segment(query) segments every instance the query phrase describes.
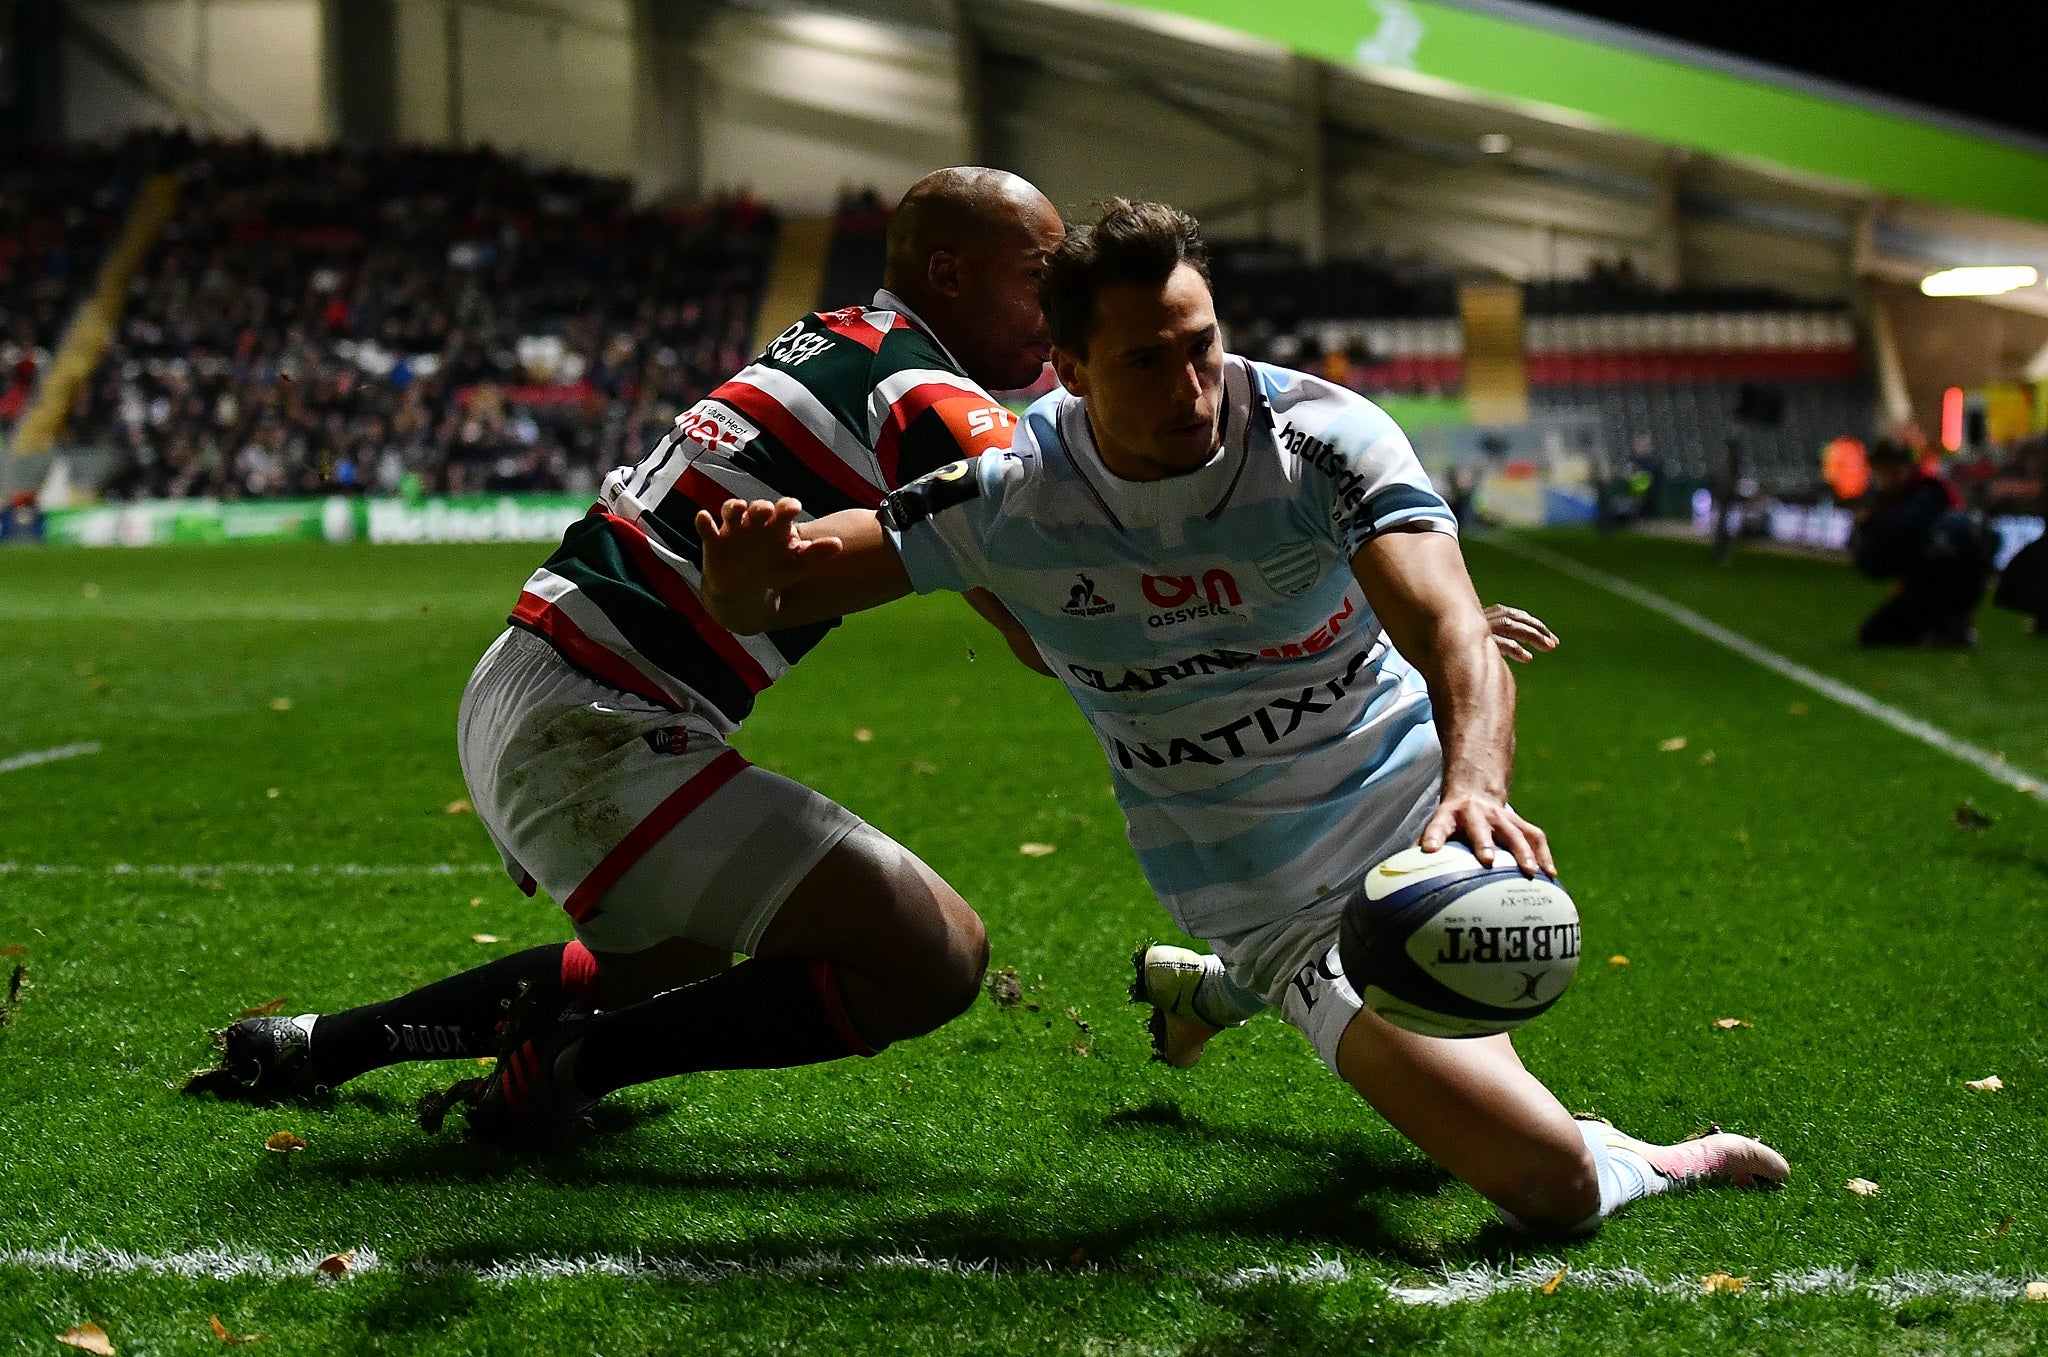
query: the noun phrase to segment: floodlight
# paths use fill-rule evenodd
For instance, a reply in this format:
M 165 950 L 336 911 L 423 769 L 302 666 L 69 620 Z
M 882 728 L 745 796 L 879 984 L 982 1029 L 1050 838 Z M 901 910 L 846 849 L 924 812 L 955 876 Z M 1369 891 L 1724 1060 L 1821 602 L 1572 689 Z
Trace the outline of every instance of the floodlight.
M 2009 266 L 1970 266 L 1951 268 L 1928 275 L 1921 281 L 1921 292 L 1929 297 L 1970 297 L 1998 295 L 2035 285 L 2041 277 L 2033 266 L 2013 265 Z

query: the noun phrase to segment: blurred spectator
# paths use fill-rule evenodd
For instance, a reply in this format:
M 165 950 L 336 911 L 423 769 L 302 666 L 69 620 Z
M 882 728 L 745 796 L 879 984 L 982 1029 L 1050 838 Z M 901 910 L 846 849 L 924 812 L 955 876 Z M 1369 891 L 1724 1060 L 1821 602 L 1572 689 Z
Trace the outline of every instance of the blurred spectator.
M 1917 463 L 1912 451 L 1899 442 L 1879 442 L 1869 457 L 1877 489 L 1852 532 L 1850 547 L 1856 567 L 1872 577 L 1900 581 L 1894 595 L 1867 618 L 1859 630 L 1859 642 L 1866 646 L 1970 647 L 1977 641 L 1972 618 L 1985 592 L 1997 540 L 1980 514 L 1968 509 L 1953 486 Z

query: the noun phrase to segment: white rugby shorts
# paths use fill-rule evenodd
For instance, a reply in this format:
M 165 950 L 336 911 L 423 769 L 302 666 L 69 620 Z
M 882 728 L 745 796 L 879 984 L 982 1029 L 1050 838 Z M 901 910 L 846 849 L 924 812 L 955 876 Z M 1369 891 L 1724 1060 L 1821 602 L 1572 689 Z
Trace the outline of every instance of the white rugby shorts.
M 486 651 L 465 689 L 458 716 L 458 753 L 473 805 L 513 879 L 530 895 L 537 886 L 564 906 L 581 941 L 595 952 L 634 953 L 676 937 L 750 954 L 783 901 L 818 861 L 862 821 L 813 789 L 748 763 L 699 709 L 669 710 L 591 679 L 568 664 L 542 638 L 512 627 Z
M 1377 842 L 1356 844 L 1341 878 L 1331 889 L 1287 917 L 1238 934 L 1208 940 L 1234 981 L 1280 1008 L 1284 1019 L 1303 1033 L 1330 1069 L 1336 1073 L 1338 1047 L 1345 1030 L 1364 1004 L 1344 974 L 1337 943 L 1344 904 L 1370 869 L 1394 854 L 1415 845 L 1439 801 L 1442 780 L 1440 772 L 1430 779 L 1397 827 Z

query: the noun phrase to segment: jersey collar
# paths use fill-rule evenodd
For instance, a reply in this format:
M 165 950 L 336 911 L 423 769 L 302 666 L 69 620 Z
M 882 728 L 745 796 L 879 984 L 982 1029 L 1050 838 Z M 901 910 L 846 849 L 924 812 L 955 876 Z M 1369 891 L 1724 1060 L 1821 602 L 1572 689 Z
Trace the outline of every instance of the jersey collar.
M 883 288 L 874 293 L 873 304 L 876 308 L 890 310 L 903 316 L 931 339 L 954 370 L 964 375 L 965 369 L 928 323 L 923 320 L 902 298 L 889 289 Z

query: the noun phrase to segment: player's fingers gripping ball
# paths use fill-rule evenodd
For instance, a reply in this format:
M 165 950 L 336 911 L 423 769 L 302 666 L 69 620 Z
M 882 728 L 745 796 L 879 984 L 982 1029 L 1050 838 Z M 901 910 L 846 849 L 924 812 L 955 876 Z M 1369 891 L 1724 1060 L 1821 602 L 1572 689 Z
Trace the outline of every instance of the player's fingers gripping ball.
M 1483 866 L 1467 846 L 1453 841 L 1434 854 L 1412 847 L 1375 866 L 1345 904 L 1338 945 L 1345 974 L 1367 1008 L 1404 1030 L 1435 1037 L 1475 1037 L 1511 1031 L 1547 1010 L 1572 982 L 1580 951 L 1580 924 L 1575 904 L 1553 877 L 1526 878 L 1507 853 L 1496 849 L 1493 867 Z

